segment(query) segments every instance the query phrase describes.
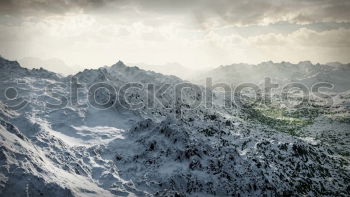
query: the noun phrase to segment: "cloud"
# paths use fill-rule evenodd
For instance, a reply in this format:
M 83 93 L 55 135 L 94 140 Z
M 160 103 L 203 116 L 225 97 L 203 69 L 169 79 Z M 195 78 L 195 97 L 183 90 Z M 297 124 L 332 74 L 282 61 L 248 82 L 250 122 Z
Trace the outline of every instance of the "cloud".
M 97 9 L 104 6 L 104 1 L 94 0 L 2 0 L 0 3 L 0 13 L 4 15 L 20 15 L 24 16 L 43 15 L 48 15 L 63 14 L 69 12 L 73 12 L 86 10 L 93 9 Z
M 16 0 L 2 0 L 0 11 L 0 53 L 12 59 L 29 56 L 45 58 L 59 57 L 71 65 L 80 64 L 90 67 L 96 65 L 115 63 L 116 58 L 131 62 L 143 62 L 161 64 L 171 61 L 179 62 L 185 65 L 206 66 L 213 66 L 238 62 L 257 63 L 268 60 L 297 62 L 303 60 L 308 60 L 324 62 L 331 61 L 337 61 L 350 62 L 349 51 L 349 23 L 325 23 L 326 28 L 311 28 L 318 24 L 302 25 L 289 24 L 285 25 L 261 25 L 281 21 L 288 21 L 298 23 L 305 23 L 319 21 L 348 20 L 348 14 L 343 11 L 349 7 L 347 2 L 339 0 L 334 3 L 327 0 L 265 1 L 207 0 L 179 1 L 161 0 L 132 0 L 104 1 L 76 0 L 55 1 L 33 0 L 22 1 Z M 6 12 L 10 15 L 1 18 Z
M 348 38 L 350 37 L 350 29 L 345 29 L 341 28 L 323 31 L 320 32 L 305 28 L 301 28 L 291 33 L 285 35 L 272 33 L 249 37 L 247 38 L 247 42 L 250 43 L 251 47 L 260 51 L 261 56 L 276 61 L 285 61 L 298 62 L 304 60 L 312 60 L 314 63 L 319 62 L 323 63 L 335 61 L 339 61 L 345 63 L 350 63 L 350 58 L 348 55 L 350 51 L 350 42 Z
M 221 25 L 236 25 L 241 26 L 259 24 L 267 24 L 276 23 L 282 21 L 286 21 L 299 24 L 323 22 L 350 22 L 350 15 L 348 11 L 350 7 L 350 1 L 346 0 L 331 1 L 323 0 L 299 0 L 289 1 L 285 0 L 279 1 L 271 0 L 239 1 L 221 0 L 203 7 L 199 6 L 196 12 L 199 23 L 204 24 L 214 20 Z
M 350 40 L 348 39 L 350 36 L 350 29 L 342 29 L 344 28 L 322 31 L 320 32 L 305 28 L 300 28 L 298 30 L 286 35 L 270 33 L 252 37 L 248 39 L 252 42 L 251 43 L 257 46 L 276 46 L 297 45 L 307 47 L 313 46 L 313 47 L 336 48 L 350 48 Z
M 27 0 L 2 0 L 0 3 L 0 15 L 25 16 L 52 15 L 63 14 L 74 12 L 91 13 L 100 13 L 109 15 L 118 14 L 122 9 L 126 12 L 148 12 L 160 15 L 191 15 L 203 28 L 219 25 L 240 25 L 263 24 L 275 23 L 281 21 L 287 21 L 295 23 L 310 23 L 334 21 L 335 22 L 350 22 L 350 0 L 339 0 L 335 1 L 331 0 L 282 0 L 278 1 L 272 0 L 249 0 L 245 1 L 237 0 L 194 0 L 190 1 L 186 0 L 118 0 L 116 1 L 108 0 Z

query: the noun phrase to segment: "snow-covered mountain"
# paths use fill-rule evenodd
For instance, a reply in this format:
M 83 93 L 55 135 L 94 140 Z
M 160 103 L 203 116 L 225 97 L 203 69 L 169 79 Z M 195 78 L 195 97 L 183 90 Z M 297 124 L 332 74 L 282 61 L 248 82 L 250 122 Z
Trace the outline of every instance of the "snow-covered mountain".
M 252 196 L 350 196 L 349 133 L 349 108 L 345 108 L 350 98 L 347 92 L 337 96 L 337 102 L 332 110 L 325 108 L 320 104 L 309 109 L 313 113 L 306 113 L 304 108 L 288 111 L 276 107 L 265 109 L 261 107 L 247 105 L 224 108 L 223 103 L 227 102 L 219 92 L 214 92 L 213 106 L 209 107 L 202 103 L 193 109 L 190 104 L 202 99 L 196 90 L 206 91 L 205 87 L 193 85 L 183 91 L 183 95 L 179 100 L 174 89 L 177 84 L 186 83 L 179 78 L 127 66 L 118 61 L 115 65 L 82 71 L 73 76 L 64 77 L 42 69 L 29 70 L 21 67 L 18 63 L 1 58 L 0 115 L 0 196 Z M 153 107 L 128 108 L 118 101 L 118 96 L 96 90 L 95 98 L 112 106 L 104 109 L 98 109 L 88 103 L 90 92 L 85 88 L 101 82 L 110 85 L 118 92 L 127 84 L 138 82 L 143 87 L 131 89 L 125 93 L 126 100 L 135 103 L 145 102 L 152 92 L 147 85 L 152 84 L 157 89 L 168 83 L 170 88 L 163 92 Z M 78 95 L 71 95 L 71 89 L 74 78 L 80 83 Z M 24 103 L 22 107 L 18 108 L 19 102 Z M 51 108 L 48 104 L 57 106 Z
M 221 66 L 205 73 L 202 73 L 194 77 L 194 81 L 198 83 L 205 84 L 205 79 L 209 77 L 213 79 L 214 82 L 221 83 L 226 83 L 236 85 L 247 82 L 252 83 L 259 84 L 263 83 L 265 78 L 270 78 L 275 82 L 282 84 L 293 82 L 300 82 L 309 87 L 318 82 L 326 82 L 334 84 L 334 91 L 346 91 L 350 89 L 350 77 L 350 64 L 341 64 L 336 62 L 325 64 L 313 64 L 309 61 L 299 62 L 298 64 L 294 64 L 287 62 L 275 63 L 270 61 L 268 62 L 264 62 L 256 65 L 244 64 L 234 64 L 225 66 Z

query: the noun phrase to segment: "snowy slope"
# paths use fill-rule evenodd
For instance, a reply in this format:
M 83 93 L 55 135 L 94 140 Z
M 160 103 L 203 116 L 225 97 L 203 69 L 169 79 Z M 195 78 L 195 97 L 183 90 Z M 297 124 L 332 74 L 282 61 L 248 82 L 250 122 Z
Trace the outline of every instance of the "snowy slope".
M 309 137 L 293 135 L 249 116 L 251 108 L 236 108 L 226 109 L 222 107 L 223 98 L 217 93 L 212 109 L 201 105 L 194 109 L 187 108 L 185 104 L 180 110 L 172 105 L 175 101 L 173 88 L 166 91 L 162 98 L 166 106 L 157 103 L 154 108 L 126 109 L 113 100 L 114 106 L 103 111 L 88 105 L 80 105 L 86 101 L 87 92 L 83 88 L 80 93 L 79 105 L 70 103 L 64 107 L 53 109 L 46 107 L 47 102 L 57 102 L 44 87 L 57 84 L 55 91 L 65 95 L 69 94 L 67 87 L 71 81 L 71 77 L 63 77 L 44 70 L 30 70 L 22 68 L 18 63 L 1 59 L 1 73 L 16 73 L 11 77 L 1 74 L 1 92 L 12 86 L 18 90 L 18 95 L 27 100 L 28 104 L 20 110 L 12 109 L 15 101 L 5 98 L 3 93 L 0 98 L 0 141 L 1 145 L 0 196 L 184 196 L 207 196 L 211 195 L 226 196 L 238 195 L 249 196 L 265 195 L 270 196 L 288 195 L 327 196 L 350 196 L 350 181 L 349 156 L 336 152 L 332 143 L 315 143 L 317 123 L 304 128 Z M 173 85 L 184 81 L 178 78 L 126 66 L 121 61 L 114 65 L 93 70 L 85 70 L 75 75 L 79 82 L 88 86 L 98 82 L 105 82 L 114 86 L 117 90 L 125 84 L 130 82 L 151 83 L 158 87 L 165 83 Z M 143 89 L 130 91 L 127 96 L 137 102 L 143 101 L 150 90 Z M 192 89 L 184 91 L 184 101 L 189 103 L 199 98 Z M 341 127 L 342 138 L 348 138 L 348 123 L 344 123 Z M 107 95 L 102 93 L 97 96 L 103 100 Z M 341 146 L 348 148 L 348 143 Z M 344 94 L 342 100 L 347 100 Z

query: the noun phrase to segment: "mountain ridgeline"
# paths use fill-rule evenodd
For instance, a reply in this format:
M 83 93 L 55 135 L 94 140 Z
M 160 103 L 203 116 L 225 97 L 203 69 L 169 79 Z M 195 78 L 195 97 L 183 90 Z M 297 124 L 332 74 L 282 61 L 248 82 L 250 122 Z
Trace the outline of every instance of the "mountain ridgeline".
M 287 108 L 272 104 L 268 106 L 248 105 L 225 107 L 222 103 L 231 102 L 215 91 L 211 107 L 202 104 L 193 109 L 189 104 L 201 99 L 196 90 L 206 90 L 203 86 L 193 85 L 183 91 L 180 105 L 172 105 L 178 101 L 175 89 L 170 88 L 162 92 L 158 102 L 151 107 L 144 106 L 132 109 L 117 102 L 117 96 L 104 91 L 93 92 L 97 100 L 103 103 L 111 102 L 111 107 L 99 109 L 89 103 L 90 92 L 87 87 L 103 82 L 118 92 L 127 84 L 136 83 L 144 87 L 130 88 L 124 95 L 127 101 L 134 103 L 146 102 L 151 92 L 147 85 L 152 83 L 156 90 L 167 84 L 172 87 L 180 83 L 188 83 L 174 76 L 169 76 L 128 66 L 121 62 L 97 69 L 87 69 L 72 76 L 65 77 L 42 69 L 24 69 L 16 62 L 0 58 L 0 159 L 0 196 L 350 196 L 350 161 L 349 104 L 350 95 L 347 91 L 335 94 L 336 100 L 332 108 L 324 106 L 316 99 L 310 101 L 309 105 L 296 108 Z M 315 65 L 305 62 L 297 65 L 265 63 L 258 66 L 245 65 L 221 67 L 209 73 L 218 78 L 213 81 L 238 82 L 248 80 L 249 72 L 255 73 L 250 79 L 258 81 L 266 74 L 272 74 L 281 79 L 311 82 L 322 77 L 343 85 L 339 90 L 349 85 L 344 76 L 349 70 L 348 65 Z M 71 95 L 72 78 L 77 79 L 77 95 Z M 56 107 L 48 107 L 48 103 Z
M 308 87 L 310 87 L 319 82 L 326 82 L 334 85 L 333 91 L 340 92 L 349 90 L 350 78 L 349 80 L 350 72 L 350 64 L 342 64 L 337 62 L 324 64 L 313 64 L 309 61 L 301 62 L 297 64 L 293 64 L 288 62 L 275 63 L 270 61 L 271 62 L 264 62 L 257 65 L 245 64 L 234 64 L 225 66 L 221 66 L 217 68 L 201 74 L 198 76 L 194 77 L 194 81 L 205 85 L 205 79 L 209 77 L 212 78 L 213 82 L 220 83 L 224 83 L 236 85 L 236 86 L 243 83 L 253 83 L 258 85 L 264 82 L 265 78 L 269 78 L 276 83 L 282 85 L 294 82 L 298 82 Z

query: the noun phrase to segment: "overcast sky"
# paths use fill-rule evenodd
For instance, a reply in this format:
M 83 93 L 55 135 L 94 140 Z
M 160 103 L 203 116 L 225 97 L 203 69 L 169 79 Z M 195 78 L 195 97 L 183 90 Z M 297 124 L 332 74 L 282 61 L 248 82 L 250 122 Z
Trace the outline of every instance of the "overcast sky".
M 323 63 L 335 61 L 350 63 L 350 0 L 256 0 L 252 1 L 222 0 L 106 0 L 0 0 L 0 55 L 10 59 L 20 59 L 24 57 L 38 57 L 43 59 L 58 58 L 70 65 L 80 65 L 88 67 L 94 67 L 113 64 L 119 59 L 126 62 L 153 64 L 162 64 L 170 62 L 176 62 L 192 68 L 216 67 L 222 65 L 242 62 L 247 63 L 259 63 L 263 61 L 289 61 L 295 63 L 306 60 Z

